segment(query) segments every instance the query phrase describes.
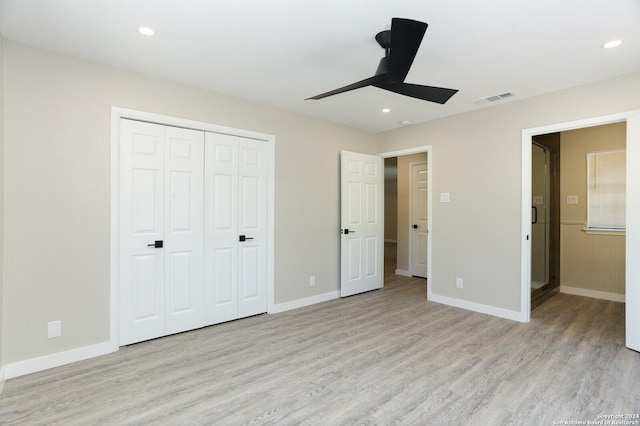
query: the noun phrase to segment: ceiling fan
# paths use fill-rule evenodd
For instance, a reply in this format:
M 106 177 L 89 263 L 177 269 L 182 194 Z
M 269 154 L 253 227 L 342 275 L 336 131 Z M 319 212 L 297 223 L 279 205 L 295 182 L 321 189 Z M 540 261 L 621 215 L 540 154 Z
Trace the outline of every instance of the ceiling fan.
M 391 29 L 379 32 L 375 37 L 379 45 L 385 49 L 385 56 L 380 61 L 374 76 L 346 86 L 305 99 L 317 100 L 341 93 L 368 86 L 373 86 L 407 96 L 441 104 L 445 103 L 459 90 L 406 83 L 404 81 L 410 69 L 428 25 L 423 22 L 400 18 L 392 18 Z

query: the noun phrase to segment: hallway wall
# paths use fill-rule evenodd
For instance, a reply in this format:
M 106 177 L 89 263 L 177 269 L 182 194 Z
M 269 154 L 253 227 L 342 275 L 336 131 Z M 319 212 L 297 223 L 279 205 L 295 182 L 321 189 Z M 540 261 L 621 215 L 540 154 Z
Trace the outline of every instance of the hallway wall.
M 397 158 L 395 157 L 384 159 L 385 174 L 384 193 L 384 240 L 390 242 L 397 242 L 397 213 L 398 203 L 397 166 Z

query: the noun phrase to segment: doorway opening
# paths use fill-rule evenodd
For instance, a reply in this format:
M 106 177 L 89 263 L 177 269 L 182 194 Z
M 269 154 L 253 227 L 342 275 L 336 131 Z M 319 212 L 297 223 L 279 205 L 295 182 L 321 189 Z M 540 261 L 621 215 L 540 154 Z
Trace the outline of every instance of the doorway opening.
M 625 178 L 626 122 L 596 125 L 533 137 L 531 181 L 532 187 L 531 262 L 531 309 L 535 308 L 559 291 L 572 294 L 624 302 L 625 234 Z M 562 269 L 562 287 L 559 279 Z M 562 192 L 562 202 L 559 196 Z
M 427 147 L 423 147 L 412 150 L 381 154 L 385 160 L 385 226 L 384 245 L 385 279 L 393 279 L 397 277 L 412 277 L 426 280 L 431 271 L 429 267 L 431 255 L 430 249 L 429 226 L 430 209 L 429 202 L 430 172 L 429 167 L 431 161 Z
M 529 323 L 531 314 L 531 260 L 532 184 L 531 180 L 532 144 L 534 136 L 558 132 L 563 132 L 617 123 L 625 128 L 626 157 L 628 164 L 625 183 L 626 187 L 625 203 L 626 229 L 624 252 L 616 257 L 622 263 L 624 291 L 616 295 L 616 300 L 626 303 L 625 315 L 626 345 L 629 349 L 640 350 L 640 327 L 635 326 L 640 323 L 640 311 L 638 303 L 640 299 L 640 266 L 636 266 L 636 262 L 632 262 L 633 254 L 640 252 L 640 234 L 635 230 L 639 229 L 640 205 L 638 194 L 640 178 L 640 169 L 634 166 L 640 155 L 640 110 L 638 110 L 526 129 L 522 129 L 522 172 L 521 227 L 522 231 L 521 270 L 521 314 L 520 321 Z M 566 286 L 565 280 L 567 273 L 563 256 L 568 247 L 579 247 L 581 243 L 576 241 L 566 242 L 567 233 L 563 231 L 561 219 L 562 258 L 561 292 L 594 297 L 608 298 L 612 293 L 590 290 L 585 291 Z M 567 194 L 563 192 L 561 196 L 561 207 L 567 211 L 573 206 L 580 210 L 585 208 L 585 204 L 580 207 L 580 194 Z M 579 220 L 565 219 L 565 225 L 575 226 L 583 237 L 589 234 L 578 225 Z M 588 271 L 589 262 L 579 259 L 576 270 L 584 273 Z M 563 182 L 566 177 L 566 169 L 561 165 Z M 563 154 L 563 166 L 567 159 Z M 586 174 L 586 170 L 582 175 L 583 181 Z M 586 163 L 583 156 L 581 163 Z

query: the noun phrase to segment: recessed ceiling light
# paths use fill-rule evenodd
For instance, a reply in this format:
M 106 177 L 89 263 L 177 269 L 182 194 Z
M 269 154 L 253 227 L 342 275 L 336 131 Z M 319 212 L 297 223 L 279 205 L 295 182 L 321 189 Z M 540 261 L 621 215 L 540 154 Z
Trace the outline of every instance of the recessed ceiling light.
M 139 33 L 146 36 L 152 36 L 155 34 L 154 30 L 148 27 L 139 27 L 138 30 Z
M 622 44 L 622 40 L 618 39 L 616 40 L 612 40 L 604 44 L 603 47 L 607 49 L 613 48 L 618 46 Z
M 383 108 L 382 111 L 384 113 L 389 113 L 391 111 L 390 108 Z

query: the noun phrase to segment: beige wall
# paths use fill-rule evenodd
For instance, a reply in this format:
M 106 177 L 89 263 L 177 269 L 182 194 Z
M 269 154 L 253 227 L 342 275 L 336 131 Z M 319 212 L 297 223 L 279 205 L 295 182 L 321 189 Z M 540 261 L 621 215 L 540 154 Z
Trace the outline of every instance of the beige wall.
M 397 158 L 393 157 L 384 159 L 385 169 L 384 206 L 384 237 L 385 241 L 397 241 L 397 197 L 398 193 L 397 182 Z
M 397 269 L 409 273 L 409 250 L 410 214 L 409 208 L 410 202 L 410 163 L 415 162 L 427 162 L 427 153 L 416 154 L 398 157 L 398 184 L 397 223 L 398 227 L 397 236 Z
M 561 164 L 561 286 L 618 294 L 625 294 L 625 235 L 602 235 L 586 234 L 583 230 L 587 220 L 586 154 L 590 152 L 626 148 L 626 123 L 617 123 L 608 125 L 592 127 L 564 132 L 560 134 Z M 565 200 L 568 195 L 578 195 L 578 204 L 568 205 Z
M 640 73 L 470 112 L 380 134 L 376 148 L 376 135 L 221 95 L 36 50 L 5 40 L 3 46 L 3 66 L 4 122 L 4 268 L 2 324 L 2 363 L 7 364 L 109 340 L 109 241 L 110 107 L 117 106 L 272 134 L 276 136 L 276 193 L 275 290 L 276 304 L 338 290 L 339 275 L 339 151 L 386 152 L 431 144 L 434 201 L 441 192 L 451 192 L 451 203 L 433 203 L 433 242 L 431 288 L 436 294 L 510 310 L 518 310 L 520 298 L 521 198 L 521 129 L 639 109 L 640 100 L 631 88 L 640 86 Z M 63 337 L 46 340 L 46 321 L 63 320 Z M 455 289 L 455 277 L 464 277 L 465 289 Z M 308 275 L 317 275 L 317 285 L 310 289 Z M 630 158 L 628 167 L 639 167 L 640 158 Z
M 376 153 L 376 140 L 373 134 L 178 84 L 170 83 L 34 49 L 6 40 L 4 47 L 5 78 L 4 82 L 5 108 L 5 247 L 5 256 L 3 361 L 5 365 L 27 359 L 108 341 L 109 337 L 109 223 L 111 107 L 116 106 L 271 134 L 276 136 L 275 207 L 275 302 L 281 303 L 339 290 L 339 153 L 342 149 L 367 153 Z M 46 321 L 62 320 L 62 338 L 46 339 Z M 309 275 L 316 275 L 316 287 L 309 287 Z
M 521 299 L 522 191 L 522 130 L 560 123 L 640 109 L 640 98 L 632 88 L 640 87 L 640 72 L 616 78 L 535 97 L 507 102 L 466 113 L 378 134 L 378 152 L 387 152 L 431 144 L 433 205 L 432 210 L 432 256 L 431 289 L 434 294 L 511 311 L 519 311 Z M 439 203 L 437 195 L 448 191 L 451 195 L 451 203 Z M 456 288 L 456 277 L 464 278 L 464 289 Z M 629 159 L 629 168 L 640 162 L 640 158 Z

